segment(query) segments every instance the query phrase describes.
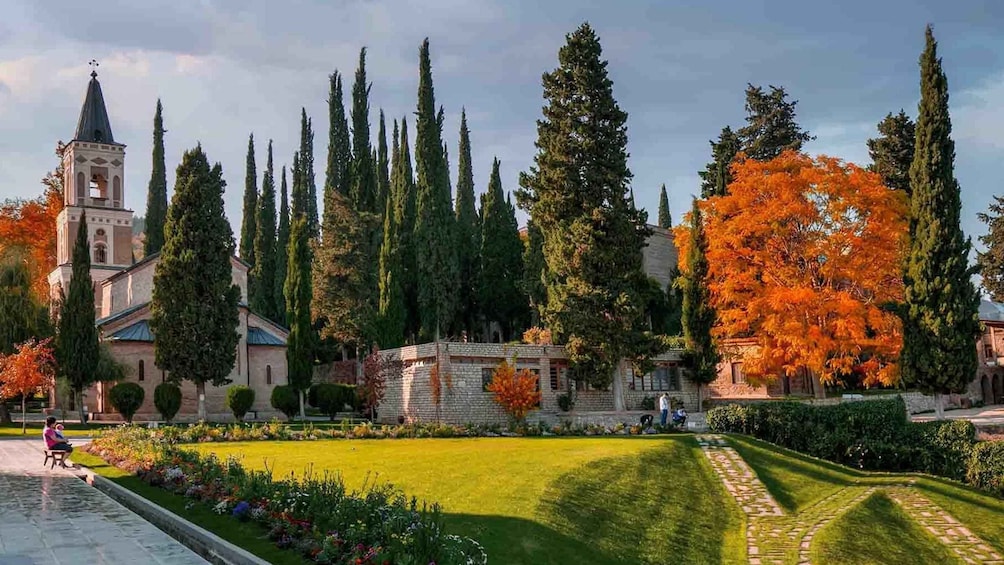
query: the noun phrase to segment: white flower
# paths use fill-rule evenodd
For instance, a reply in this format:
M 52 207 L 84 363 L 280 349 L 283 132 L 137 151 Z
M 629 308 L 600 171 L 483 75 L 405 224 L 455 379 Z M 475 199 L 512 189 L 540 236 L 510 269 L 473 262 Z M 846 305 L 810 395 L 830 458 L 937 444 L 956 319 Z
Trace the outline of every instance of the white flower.
M 215 505 L 213 510 L 217 514 L 223 515 L 228 513 L 228 504 L 226 501 L 222 501 Z

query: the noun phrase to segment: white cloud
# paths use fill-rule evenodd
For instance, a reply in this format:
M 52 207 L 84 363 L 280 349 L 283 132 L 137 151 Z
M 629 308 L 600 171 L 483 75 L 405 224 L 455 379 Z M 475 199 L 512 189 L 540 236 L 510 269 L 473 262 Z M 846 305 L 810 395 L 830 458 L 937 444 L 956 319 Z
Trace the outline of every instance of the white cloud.
M 958 140 L 970 142 L 994 150 L 1004 150 L 1004 72 L 983 82 L 980 86 L 960 93 L 958 97 L 960 103 L 952 112 L 954 134 Z

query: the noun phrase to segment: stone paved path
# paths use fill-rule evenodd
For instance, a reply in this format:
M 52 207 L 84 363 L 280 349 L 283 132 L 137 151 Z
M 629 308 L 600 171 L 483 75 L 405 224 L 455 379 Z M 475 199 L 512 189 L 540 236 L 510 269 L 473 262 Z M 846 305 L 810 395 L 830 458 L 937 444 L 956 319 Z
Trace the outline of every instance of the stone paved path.
M 178 542 L 69 472 L 58 467 L 53 470 L 42 466 L 41 438 L 28 440 L 0 439 L 0 565 L 140 564 L 163 565 L 203 564 L 207 562 Z
M 1004 564 L 1004 558 L 986 542 L 974 534 L 946 511 L 923 496 L 912 487 L 896 487 L 888 489 L 887 493 L 901 508 L 930 533 L 948 547 L 966 563 L 997 564 Z

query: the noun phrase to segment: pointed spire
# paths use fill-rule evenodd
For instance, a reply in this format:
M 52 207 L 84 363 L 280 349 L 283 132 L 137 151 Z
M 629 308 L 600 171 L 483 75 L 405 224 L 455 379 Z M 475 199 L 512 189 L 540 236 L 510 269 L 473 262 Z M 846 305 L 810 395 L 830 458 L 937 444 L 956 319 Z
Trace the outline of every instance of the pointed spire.
M 107 143 L 115 143 L 106 109 L 100 84 L 97 78 L 96 70 L 92 70 L 91 77 L 79 118 L 74 140 L 81 141 Z

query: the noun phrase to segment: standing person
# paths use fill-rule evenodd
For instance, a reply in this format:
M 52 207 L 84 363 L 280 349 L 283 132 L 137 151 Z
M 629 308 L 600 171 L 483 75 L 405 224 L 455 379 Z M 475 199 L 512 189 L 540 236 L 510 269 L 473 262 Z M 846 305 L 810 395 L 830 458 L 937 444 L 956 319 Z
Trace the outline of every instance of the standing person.
M 668 395 L 664 392 L 659 399 L 660 417 L 661 425 L 665 426 L 667 422 L 667 418 L 669 410 L 670 405 Z
M 56 419 L 53 415 L 46 418 L 43 434 L 47 449 L 51 451 L 65 451 L 72 454 L 73 448 L 66 440 L 61 438 L 55 427 L 56 423 Z

